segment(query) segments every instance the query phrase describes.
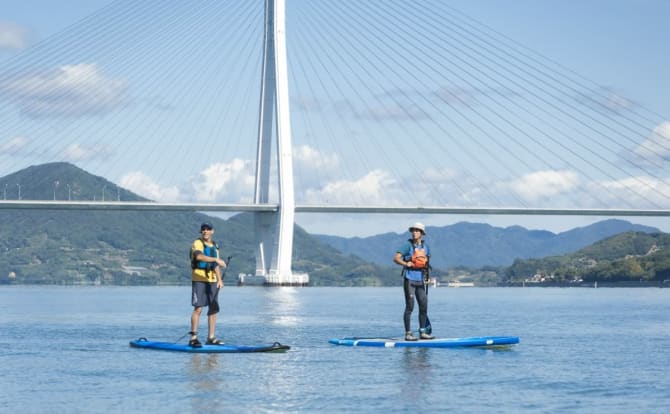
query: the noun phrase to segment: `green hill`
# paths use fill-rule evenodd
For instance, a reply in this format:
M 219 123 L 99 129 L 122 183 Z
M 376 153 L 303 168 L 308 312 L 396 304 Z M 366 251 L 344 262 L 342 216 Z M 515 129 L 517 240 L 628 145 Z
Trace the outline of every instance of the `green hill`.
M 195 212 L 99 211 L 24 209 L 1 209 L 0 217 L 0 283 L 80 284 L 85 283 L 114 284 L 169 284 L 190 283 L 190 264 L 187 256 L 191 241 L 199 236 L 198 229 L 203 221 L 212 221 L 216 229 L 215 240 L 222 246 L 223 256 L 234 256 L 226 277 L 227 283 L 236 282 L 237 273 L 255 273 L 253 218 L 252 214 L 240 214 L 226 220 Z M 352 286 L 401 284 L 397 269 L 368 263 L 359 258 L 342 254 L 308 234 L 296 225 L 294 243 L 294 271 L 310 273 L 310 285 Z M 69 163 L 51 163 L 30 167 L 0 179 L 0 189 L 21 182 L 21 199 L 52 200 L 56 190 L 56 199 L 68 200 L 68 185 L 71 200 L 102 200 L 103 192 L 113 200 L 130 201 L 145 199 L 104 179 L 90 174 Z M 17 192 L 6 198 L 19 198 Z
M 238 273 L 255 273 L 253 215 L 249 213 L 238 214 L 226 220 L 195 212 L 83 210 L 0 209 L 0 283 L 83 284 L 181 284 L 190 282 L 190 265 L 187 255 L 192 240 L 199 236 L 198 229 L 202 221 L 212 221 L 216 228 L 215 239 L 222 247 L 223 256 L 234 256 L 226 278 L 227 283 L 236 283 Z M 505 250 L 506 257 L 534 257 L 529 255 L 552 250 L 554 255 L 539 259 L 516 259 L 510 267 L 488 266 L 477 271 L 450 264 L 449 274 L 436 270 L 432 273 L 440 279 L 468 277 L 483 284 L 514 283 L 538 279 L 556 283 L 575 281 L 599 281 L 616 282 L 636 280 L 662 281 L 670 278 L 670 235 L 618 220 L 609 220 L 556 235 L 548 232 L 530 232 L 519 227 L 496 229 L 476 223 L 461 223 L 445 228 L 429 228 L 431 247 L 445 260 L 456 260 L 452 252 L 477 252 L 483 258 L 488 257 L 483 246 L 489 246 L 489 250 Z M 401 284 L 398 267 L 382 265 L 391 261 L 388 252 L 396 248 L 405 236 L 391 233 L 364 239 L 349 239 L 311 235 L 295 225 L 293 271 L 309 273 L 311 286 L 385 286 Z M 0 178 L 0 189 L 7 189 L 7 199 L 17 199 L 19 182 L 22 200 L 101 200 L 140 201 L 145 199 L 101 177 L 95 176 L 69 163 L 50 163 L 31 167 Z M 467 259 L 469 255 L 462 253 L 458 257 Z M 557 249 L 565 255 L 556 255 Z M 615 233 L 620 234 L 600 240 Z
M 109 201 L 147 201 L 147 199 L 120 187 L 104 178 L 93 175 L 69 163 L 63 162 L 55 162 L 29 167 L 0 178 L 0 187 L 7 200 L 19 200 L 19 188 L 22 200 L 45 200 L 100 201 L 104 200 Z
M 662 282 L 670 279 L 670 234 L 660 233 L 627 232 L 610 237 L 569 255 L 547 257 L 542 259 L 518 260 L 505 271 L 505 280 L 510 283 L 525 281 L 548 283 L 581 282 L 618 282 L 647 281 Z

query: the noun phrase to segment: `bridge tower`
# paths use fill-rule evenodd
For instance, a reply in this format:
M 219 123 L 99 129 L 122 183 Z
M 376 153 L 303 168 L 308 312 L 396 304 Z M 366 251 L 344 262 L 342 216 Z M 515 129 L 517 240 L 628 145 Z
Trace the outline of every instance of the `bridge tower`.
M 270 181 L 273 139 L 273 126 L 277 138 L 278 212 L 255 212 L 256 260 L 256 276 L 263 276 L 269 285 L 305 284 L 306 274 L 293 274 L 291 266 L 292 257 L 295 207 L 292 158 L 292 153 L 285 23 L 285 0 L 265 0 L 264 48 L 260 100 L 254 199 L 255 204 L 264 204 L 270 201 Z

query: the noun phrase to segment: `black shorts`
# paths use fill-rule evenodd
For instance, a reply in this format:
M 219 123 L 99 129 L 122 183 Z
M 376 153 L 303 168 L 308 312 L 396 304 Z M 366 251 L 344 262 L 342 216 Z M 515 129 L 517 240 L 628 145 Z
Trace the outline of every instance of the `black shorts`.
M 208 282 L 192 281 L 192 306 L 197 307 L 201 307 L 208 306 L 208 314 L 219 313 L 218 297 L 219 289 L 216 282 Z

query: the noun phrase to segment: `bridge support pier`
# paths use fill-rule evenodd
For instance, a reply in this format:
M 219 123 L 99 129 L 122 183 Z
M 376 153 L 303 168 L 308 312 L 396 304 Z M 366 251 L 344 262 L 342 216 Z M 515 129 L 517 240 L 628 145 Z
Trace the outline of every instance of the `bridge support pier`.
M 264 204 L 269 202 L 270 194 L 270 179 L 273 141 L 272 136 L 274 125 L 277 139 L 278 193 L 278 212 L 255 212 L 256 254 L 256 276 L 265 277 L 267 285 L 304 285 L 309 280 L 306 274 L 293 274 L 291 267 L 292 259 L 295 206 L 292 159 L 292 153 L 285 26 L 285 0 L 265 0 L 264 54 L 263 59 L 256 166 L 254 204 Z

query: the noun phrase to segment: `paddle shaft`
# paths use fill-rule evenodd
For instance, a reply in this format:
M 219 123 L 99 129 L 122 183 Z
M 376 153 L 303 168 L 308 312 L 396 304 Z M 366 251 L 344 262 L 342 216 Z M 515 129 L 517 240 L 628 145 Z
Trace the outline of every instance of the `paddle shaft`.
M 226 262 L 225 260 L 226 266 L 222 272 L 221 276 L 222 282 L 223 280 L 225 275 L 228 269 L 228 267 L 232 258 L 232 254 L 231 256 L 228 256 Z
M 424 278 L 424 287 L 426 295 L 426 301 L 427 302 L 428 290 L 430 279 L 430 268 L 429 261 L 430 257 L 428 255 L 426 265 L 426 278 Z M 428 315 L 426 313 L 426 322 L 425 331 L 427 334 L 431 334 L 432 330 L 432 326 L 429 319 Z M 427 307 L 429 305 L 426 303 Z

